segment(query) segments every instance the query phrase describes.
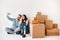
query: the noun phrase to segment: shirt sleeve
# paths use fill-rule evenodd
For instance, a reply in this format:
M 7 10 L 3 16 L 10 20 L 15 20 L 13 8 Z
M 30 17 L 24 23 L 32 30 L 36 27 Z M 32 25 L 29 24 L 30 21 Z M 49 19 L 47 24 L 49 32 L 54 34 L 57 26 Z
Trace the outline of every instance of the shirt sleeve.
M 7 18 L 11 21 L 15 20 L 14 19 L 14 18 L 9 17 L 9 15 L 7 15 Z

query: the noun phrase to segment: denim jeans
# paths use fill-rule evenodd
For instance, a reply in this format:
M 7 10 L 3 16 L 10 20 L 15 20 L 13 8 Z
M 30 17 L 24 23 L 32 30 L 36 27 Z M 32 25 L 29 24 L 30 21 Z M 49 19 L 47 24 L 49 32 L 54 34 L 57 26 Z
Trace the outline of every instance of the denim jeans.
M 25 32 L 26 30 L 26 25 L 23 21 L 20 26 L 20 29 L 24 30 Z

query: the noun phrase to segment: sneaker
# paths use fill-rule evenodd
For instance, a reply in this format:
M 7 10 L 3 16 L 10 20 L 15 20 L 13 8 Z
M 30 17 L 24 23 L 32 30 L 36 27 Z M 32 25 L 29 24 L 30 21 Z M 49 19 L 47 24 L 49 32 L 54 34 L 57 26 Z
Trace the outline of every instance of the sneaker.
M 21 36 L 24 38 L 27 36 L 25 35 Z
M 8 32 L 7 32 L 7 34 L 13 34 Z
M 17 31 L 16 34 L 21 34 L 21 31 Z

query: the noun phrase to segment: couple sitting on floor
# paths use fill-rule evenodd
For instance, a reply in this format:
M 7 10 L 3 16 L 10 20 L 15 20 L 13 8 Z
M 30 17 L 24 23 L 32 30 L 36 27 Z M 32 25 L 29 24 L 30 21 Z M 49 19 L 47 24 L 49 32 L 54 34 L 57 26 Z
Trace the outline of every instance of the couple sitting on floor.
M 21 37 L 26 37 L 26 34 L 29 33 L 29 22 L 27 17 L 25 16 L 27 15 L 20 15 L 20 14 L 16 17 L 18 18 L 13 18 L 9 17 L 10 13 L 9 14 L 8 12 L 7 17 L 11 22 L 12 20 L 13 26 L 12 24 L 12 28 L 8 28 L 7 26 L 6 30 L 8 34 L 19 34 L 23 36 Z

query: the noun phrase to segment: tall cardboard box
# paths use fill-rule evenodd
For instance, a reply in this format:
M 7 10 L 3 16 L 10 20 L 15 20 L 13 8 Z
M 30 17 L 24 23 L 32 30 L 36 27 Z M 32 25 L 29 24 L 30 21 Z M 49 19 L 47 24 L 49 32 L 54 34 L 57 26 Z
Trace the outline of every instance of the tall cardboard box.
M 59 29 L 49 29 L 45 30 L 47 31 L 47 36 L 58 36 L 59 34 Z
M 43 24 L 30 24 L 30 34 L 32 38 L 41 38 L 45 37 L 45 25 Z
M 43 22 L 47 19 L 47 15 L 39 15 L 41 16 L 37 16 L 36 19 L 39 20 L 40 23 L 45 23 Z
M 53 24 L 53 28 L 57 28 L 56 29 L 58 28 L 58 24 Z
M 48 29 L 52 29 L 53 27 L 53 21 L 51 20 L 45 20 L 45 28 Z

